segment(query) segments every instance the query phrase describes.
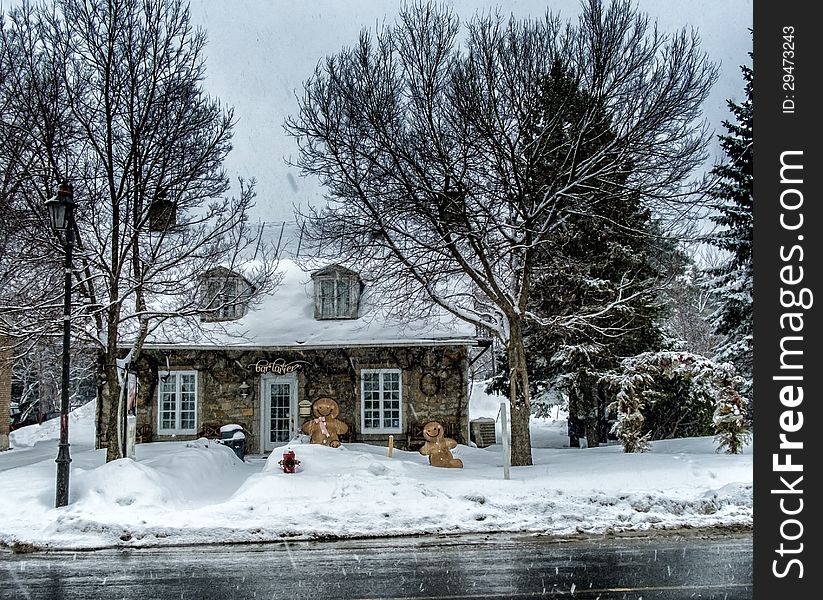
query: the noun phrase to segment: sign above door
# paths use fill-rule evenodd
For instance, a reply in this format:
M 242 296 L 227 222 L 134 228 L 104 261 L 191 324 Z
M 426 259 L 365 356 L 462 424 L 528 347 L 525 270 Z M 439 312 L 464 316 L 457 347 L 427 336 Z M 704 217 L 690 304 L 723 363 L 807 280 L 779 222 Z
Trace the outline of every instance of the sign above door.
M 261 359 L 254 363 L 245 366 L 246 369 L 263 374 L 269 373 L 281 375 L 297 372 L 309 364 L 307 361 L 298 360 L 287 362 L 284 358 L 279 357 L 272 360 Z

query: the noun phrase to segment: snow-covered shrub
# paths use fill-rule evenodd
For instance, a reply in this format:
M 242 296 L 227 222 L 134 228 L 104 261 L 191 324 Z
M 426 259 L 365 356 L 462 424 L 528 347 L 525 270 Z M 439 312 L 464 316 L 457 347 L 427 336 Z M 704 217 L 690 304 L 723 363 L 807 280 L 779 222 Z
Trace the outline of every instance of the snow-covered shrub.
M 720 398 L 715 409 L 713 421 L 716 434 L 715 438 L 718 443 L 718 451 L 724 451 L 729 454 L 739 454 L 751 436 L 747 415 L 745 399 L 733 390 Z
M 644 452 L 648 449 L 649 433 L 643 433 L 643 424 L 645 419 L 640 411 L 642 405 L 638 404 L 634 409 L 624 412 L 619 412 L 619 416 L 615 426 L 615 431 L 623 445 L 624 451 L 628 453 L 640 452 Z M 618 400 L 618 404 L 624 403 L 625 398 Z
M 609 406 L 610 410 L 617 410 L 617 420 L 614 426 L 614 431 L 621 442 L 626 453 L 643 452 L 648 449 L 649 433 L 643 433 L 645 419 L 641 411 L 643 407 L 640 391 L 652 382 L 650 375 L 636 370 L 631 372 L 625 372 L 604 377 L 606 382 L 618 388 L 615 401 Z
M 699 355 L 681 351 L 667 351 L 642 354 L 624 359 L 619 372 L 607 374 L 602 380 L 615 390 L 615 399 L 609 407 L 617 412 L 616 432 L 626 452 L 642 452 L 650 438 L 655 440 L 654 431 L 648 422 L 650 404 L 655 403 L 674 412 L 678 422 L 688 419 L 692 421 L 685 435 L 706 435 L 702 429 L 710 424 L 721 450 L 731 453 L 739 453 L 749 438 L 749 423 L 745 416 L 747 400 L 736 390 L 743 383 L 731 363 L 718 363 Z M 673 387 L 673 381 L 679 384 Z

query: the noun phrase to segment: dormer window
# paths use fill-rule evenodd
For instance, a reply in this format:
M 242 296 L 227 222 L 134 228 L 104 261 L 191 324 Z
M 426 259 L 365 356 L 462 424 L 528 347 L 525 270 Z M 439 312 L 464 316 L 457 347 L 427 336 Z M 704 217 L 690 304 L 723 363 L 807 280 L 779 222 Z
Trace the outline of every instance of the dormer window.
M 312 276 L 314 283 L 315 308 L 314 313 L 315 319 L 354 319 L 358 317 L 358 308 L 361 285 L 359 275 L 355 272 L 338 265 L 334 265 L 315 272 Z
M 243 276 L 222 267 L 216 267 L 202 277 L 200 291 L 201 297 L 200 304 L 202 308 L 209 311 L 201 316 L 202 321 L 220 321 L 240 319 L 248 312 L 248 303 L 253 291 L 251 284 Z

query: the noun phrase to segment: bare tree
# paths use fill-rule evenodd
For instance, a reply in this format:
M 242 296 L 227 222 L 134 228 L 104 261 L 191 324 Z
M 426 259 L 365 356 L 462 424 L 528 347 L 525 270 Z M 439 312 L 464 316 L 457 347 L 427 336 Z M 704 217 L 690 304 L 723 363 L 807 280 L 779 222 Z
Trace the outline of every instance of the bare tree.
M 587 214 L 609 199 L 634 193 L 661 212 L 665 207 L 683 216 L 691 203 L 689 174 L 704 161 L 708 127 L 700 121 L 701 105 L 717 75 L 691 32 L 664 34 L 626 0 L 607 3 L 589 0 L 578 21 L 565 23 L 550 13 L 537 20 L 504 19 L 500 14 L 477 15 L 464 28 L 449 8 L 421 2 L 403 10 L 396 24 L 383 26 L 374 34 L 363 31 L 357 44 L 325 59 L 304 85 L 298 113 L 287 120 L 286 129 L 300 144 L 299 166 L 329 188 L 330 204 L 306 214 L 316 252 L 358 262 L 373 281 L 385 283 L 386 297 L 403 313 L 422 298 L 494 333 L 506 345 L 511 385 L 513 464 L 531 465 L 528 385 L 522 335 L 531 284 L 535 250 L 572 214 Z M 553 72 L 561 73 L 566 84 L 554 113 L 541 110 Z M 619 291 L 603 311 L 618 307 L 627 297 Z M 569 319 L 569 326 L 589 318 L 582 313 Z M 551 163 L 551 177 L 536 177 Z
M 713 310 L 714 303 L 710 292 L 707 288 L 708 278 L 698 265 L 690 261 L 685 267 L 682 274 L 679 274 L 665 291 L 665 296 L 669 302 L 670 314 L 664 323 L 670 333 L 684 350 L 705 356 L 710 356 L 718 338 L 712 333 L 709 318 Z
M 238 196 L 226 197 L 231 185 L 221 165 L 231 148 L 234 115 L 203 90 L 205 33 L 191 24 L 188 5 L 179 0 L 51 0 L 45 4 L 12 9 L 0 34 L 1 102 L 10 96 L 21 100 L 1 121 L 3 139 L 13 141 L 14 149 L 2 155 L 5 176 L 1 201 L 27 216 L 14 224 L 10 235 L 29 242 L 4 256 L 7 278 L 15 285 L 3 297 L 3 310 L 18 340 L 54 332 L 56 312 L 62 304 L 62 293 L 51 257 L 61 245 L 48 232 L 42 207 L 59 180 L 72 182 L 77 203 L 77 256 L 74 280 L 76 334 L 98 351 L 101 368 L 97 442 L 107 446 L 107 461 L 123 456 L 124 384 L 128 364 L 136 360 L 147 337 L 161 325 L 179 325 L 179 336 L 197 330 L 204 308 L 198 297 L 201 276 L 216 265 L 239 269 L 255 258 L 255 268 L 244 270 L 255 296 L 268 293 L 276 282 L 275 265 L 246 221 L 254 199 L 254 182 L 241 182 Z M 38 268 L 51 276 L 32 282 L 30 266 Z

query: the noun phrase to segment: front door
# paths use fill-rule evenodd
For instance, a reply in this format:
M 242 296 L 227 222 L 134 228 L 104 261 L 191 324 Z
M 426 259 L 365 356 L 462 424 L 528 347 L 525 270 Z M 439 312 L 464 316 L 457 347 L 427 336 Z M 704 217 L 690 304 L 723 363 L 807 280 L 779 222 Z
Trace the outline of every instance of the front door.
M 262 391 L 261 396 L 263 405 L 261 413 L 263 418 L 261 436 L 264 451 L 270 451 L 275 447 L 291 440 L 297 432 L 297 378 L 293 375 L 285 376 L 265 376 L 261 378 Z

